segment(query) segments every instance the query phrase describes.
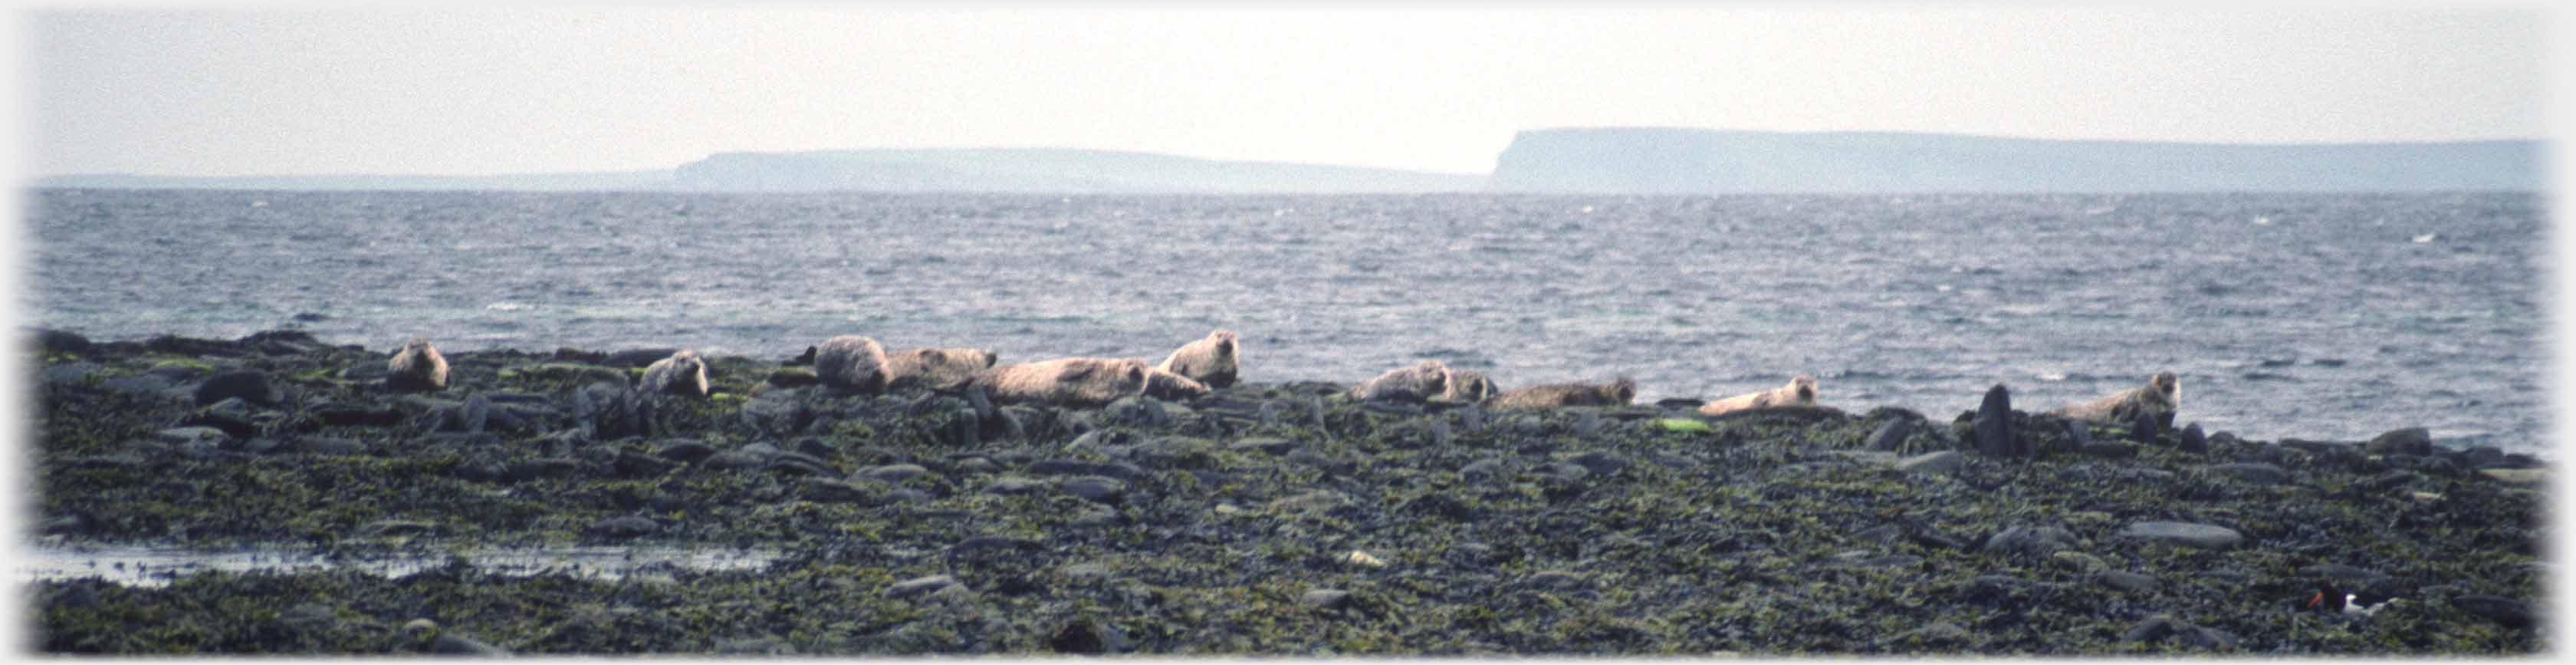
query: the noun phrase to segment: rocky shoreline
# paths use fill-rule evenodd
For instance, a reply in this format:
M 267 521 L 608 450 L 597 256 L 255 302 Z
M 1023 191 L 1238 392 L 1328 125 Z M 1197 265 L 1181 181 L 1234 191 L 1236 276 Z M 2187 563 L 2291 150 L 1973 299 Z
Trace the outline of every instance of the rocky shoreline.
M 711 398 L 636 394 L 634 376 L 671 349 L 452 352 L 449 388 L 421 396 L 380 390 L 387 350 L 328 344 L 288 330 L 227 341 L 166 337 L 105 343 L 39 330 L 32 463 L 40 543 L 276 547 L 349 556 L 490 546 L 633 544 L 772 548 L 782 555 L 760 571 L 665 570 L 613 579 L 495 575 L 462 562 L 391 580 L 355 572 L 193 573 L 157 589 L 78 579 L 31 584 L 38 650 L 75 653 L 1358 654 L 2533 654 L 2544 650 L 2543 464 L 2493 449 L 2445 450 L 2411 428 L 2366 442 L 2250 441 L 2189 426 L 2089 424 L 2009 409 L 1939 421 L 1902 409 L 1767 408 L 1703 419 L 1690 403 L 1513 410 L 1352 402 L 1335 383 L 1239 384 L 1184 403 L 1132 397 L 1093 411 L 994 405 L 976 395 L 919 390 L 839 397 L 780 359 L 708 357 Z M 2371 615 L 2299 610 L 2321 584 L 2400 600 Z

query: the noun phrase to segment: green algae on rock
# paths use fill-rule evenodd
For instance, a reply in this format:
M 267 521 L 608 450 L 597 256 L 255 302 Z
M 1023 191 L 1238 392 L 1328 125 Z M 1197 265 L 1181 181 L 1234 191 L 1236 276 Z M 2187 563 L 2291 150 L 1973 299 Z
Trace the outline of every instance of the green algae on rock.
M 186 574 L 157 589 L 80 580 L 32 585 L 39 648 L 56 653 L 573 653 L 1466 655 L 1471 654 L 2534 654 L 2543 648 L 2533 606 L 2542 596 L 2540 471 L 2502 455 L 2370 455 L 2355 444 L 2208 437 L 2206 453 L 2185 452 L 2175 431 L 2103 456 L 2085 452 L 2129 431 L 2015 412 L 2011 431 L 2036 458 L 1969 455 L 1966 429 L 1891 407 L 1856 415 L 1814 406 L 1700 418 L 1685 407 L 1575 407 L 1489 412 L 1472 406 L 1357 404 L 1333 384 L 1237 384 L 1182 404 L 1138 397 L 1093 410 L 979 404 L 974 395 L 917 390 L 847 396 L 782 375 L 775 359 L 708 358 L 715 399 L 635 394 L 626 364 L 589 350 L 452 352 L 449 388 L 421 396 L 381 393 L 352 368 L 382 367 L 383 352 L 266 332 L 251 339 L 51 344 L 42 356 L 33 460 L 42 537 L 65 542 L 256 546 L 343 553 L 524 545 L 756 546 L 781 553 L 762 571 L 666 571 L 615 578 L 495 575 L 463 561 L 391 580 L 354 571 Z M 2369 618 L 2295 611 L 2328 572 L 2405 599 Z M 231 371 L 259 372 L 282 398 L 273 405 L 197 406 L 194 383 Z M 2218 548 L 2127 535 L 2146 523 L 2194 524 L 2236 536 Z M 1945 451 L 1938 473 L 1904 473 L 1903 461 Z M 156 434 L 208 422 L 209 435 L 162 439 Z

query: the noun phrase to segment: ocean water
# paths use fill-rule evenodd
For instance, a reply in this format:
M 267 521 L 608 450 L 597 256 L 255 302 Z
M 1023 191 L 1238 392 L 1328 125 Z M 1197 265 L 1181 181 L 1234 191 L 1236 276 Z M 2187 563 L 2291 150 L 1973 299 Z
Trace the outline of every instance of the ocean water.
M 1944 420 L 1974 407 L 1987 385 L 2008 383 L 2020 408 L 2038 410 L 2135 386 L 2160 369 L 2183 377 L 2182 421 L 2253 438 L 2364 439 L 2395 427 L 2426 426 L 2447 443 L 2546 451 L 2545 209 L 2533 194 L 2319 195 L 1520 196 L 1516 195 L 1200 196 L 319 192 L 39 190 L 30 194 L 21 323 L 122 340 L 162 333 L 229 338 L 267 329 L 302 328 L 326 340 L 388 350 L 421 335 L 448 349 L 673 346 L 784 358 L 834 334 L 868 334 L 891 347 L 974 346 L 997 350 L 1005 363 L 1074 355 L 1132 356 L 1152 360 L 1216 327 L 1240 332 L 1247 381 L 1358 381 L 1424 357 L 1483 371 L 1503 386 L 1634 377 L 1641 402 L 1766 390 L 1803 371 L 1819 378 L 1823 403 L 1855 412 L 1891 404 Z

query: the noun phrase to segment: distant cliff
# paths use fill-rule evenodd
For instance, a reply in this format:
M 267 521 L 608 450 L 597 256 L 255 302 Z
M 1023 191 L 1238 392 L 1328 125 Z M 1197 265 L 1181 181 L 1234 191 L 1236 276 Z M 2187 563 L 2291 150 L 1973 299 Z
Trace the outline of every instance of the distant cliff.
M 2283 145 L 2237 145 L 2019 139 L 1912 133 L 1788 133 L 1657 128 L 1570 128 L 1522 131 L 1499 157 L 1492 190 L 1508 192 L 1717 193 L 2073 192 L 2538 190 L 2544 186 L 2540 165 L 2544 146 L 2537 141 Z
M 775 153 L 722 153 L 677 167 L 674 180 L 676 188 L 707 191 L 821 191 L 1059 193 L 1392 193 L 1482 191 L 1485 176 L 1267 162 L 1222 161 L 1144 153 L 1066 149 L 972 148 L 968 149 L 884 149 Z

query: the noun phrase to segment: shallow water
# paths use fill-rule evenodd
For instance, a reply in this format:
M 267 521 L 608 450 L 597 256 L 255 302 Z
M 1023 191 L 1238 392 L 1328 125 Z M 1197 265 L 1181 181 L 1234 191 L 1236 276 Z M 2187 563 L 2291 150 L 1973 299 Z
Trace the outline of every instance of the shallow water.
M 385 577 L 400 577 L 447 565 L 450 553 L 388 553 L 336 557 L 274 549 L 196 550 L 134 545 L 24 546 L 16 552 L 14 576 L 23 582 L 96 578 L 127 586 L 164 587 L 178 576 L 209 571 L 285 574 L 333 570 L 353 570 Z M 678 571 L 757 571 L 779 556 L 776 551 L 761 549 L 726 550 L 697 548 L 620 546 L 486 549 L 456 552 L 481 572 L 516 577 L 556 573 L 595 579 L 619 579 L 631 574 L 665 574 Z
M 43 191 L 32 196 L 28 323 L 117 340 L 166 333 L 221 338 L 299 326 L 328 341 L 388 350 L 418 334 L 447 349 L 676 346 L 783 357 L 834 334 L 868 334 L 892 347 L 973 345 L 997 350 L 1005 363 L 1071 355 L 1160 356 L 1217 326 L 1242 332 L 1246 381 L 1357 381 L 1424 356 L 1487 372 L 1502 386 L 1633 376 L 1641 399 L 1723 396 L 1774 387 L 1800 371 L 1820 378 L 1823 403 L 1852 410 L 1895 404 L 1941 420 L 1974 407 L 1987 385 L 2009 383 L 2021 409 L 2043 409 L 2131 387 L 2162 368 L 2184 377 L 2182 420 L 2255 438 L 2359 439 L 2418 424 L 2451 443 L 2544 452 L 2545 315 L 2539 305 L 2546 219 L 2539 197 L 2520 194 L 2337 195 L 1573 196 L 1015 196 L 811 194 Z

